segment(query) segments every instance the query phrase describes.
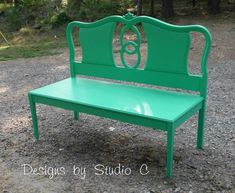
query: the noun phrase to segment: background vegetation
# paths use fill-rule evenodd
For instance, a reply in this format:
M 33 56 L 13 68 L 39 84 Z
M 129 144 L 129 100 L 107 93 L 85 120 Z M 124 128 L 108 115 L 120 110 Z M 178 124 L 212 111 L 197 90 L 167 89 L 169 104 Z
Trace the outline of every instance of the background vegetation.
M 129 11 L 133 12 L 138 15 L 144 14 L 162 18 L 163 19 L 173 17 L 176 15 L 190 15 L 213 14 L 217 14 L 224 10 L 235 11 L 235 0 L 203 0 L 199 1 L 195 0 L 164 0 L 160 1 L 154 0 L 0 0 L 0 60 L 14 59 L 20 57 L 28 57 L 59 53 L 58 49 L 54 50 L 54 48 L 61 48 L 66 46 L 65 35 L 65 28 L 67 23 L 72 20 L 76 20 L 93 21 L 109 15 L 117 14 L 122 15 Z

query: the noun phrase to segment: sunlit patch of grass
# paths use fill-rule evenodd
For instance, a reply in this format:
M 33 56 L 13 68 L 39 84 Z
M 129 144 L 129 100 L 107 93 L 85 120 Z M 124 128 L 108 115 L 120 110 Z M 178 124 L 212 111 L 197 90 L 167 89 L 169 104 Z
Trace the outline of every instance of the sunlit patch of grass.
M 15 32 L 11 34 L 7 34 L 7 38 L 10 44 L 11 45 L 3 44 L 5 45 L 0 45 L 0 61 L 10 60 L 20 58 L 26 58 L 42 56 L 51 55 L 62 53 L 61 47 L 62 48 L 67 47 L 67 44 L 65 36 L 65 27 L 62 28 L 54 30 L 50 30 L 43 32 L 41 32 L 37 30 L 33 30 L 29 28 L 22 28 L 19 32 Z
M 0 11 L 4 11 L 11 7 L 13 5 L 9 3 L 0 3 Z
M 32 29 L 28 27 L 23 27 L 18 31 L 23 35 L 28 35 L 33 33 L 34 32 L 33 29 Z
M 11 46 L 7 45 L 3 45 L 5 46 L 0 46 L 0 50 L 4 50 L 9 48 Z

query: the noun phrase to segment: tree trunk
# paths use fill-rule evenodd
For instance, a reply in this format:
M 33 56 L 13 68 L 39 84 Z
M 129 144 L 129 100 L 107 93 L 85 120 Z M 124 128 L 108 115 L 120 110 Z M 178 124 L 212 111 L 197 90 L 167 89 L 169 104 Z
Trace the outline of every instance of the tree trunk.
M 150 3 L 150 12 L 151 16 L 154 16 L 154 0 L 151 0 Z
M 142 15 L 142 0 L 138 0 L 137 3 L 137 13 L 138 17 L 140 15 Z
M 174 16 L 173 1 L 174 0 L 162 0 L 162 16 L 166 18 L 172 17 Z
M 214 14 L 220 13 L 220 0 L 208 0 L 208 7 L 210 12 Z

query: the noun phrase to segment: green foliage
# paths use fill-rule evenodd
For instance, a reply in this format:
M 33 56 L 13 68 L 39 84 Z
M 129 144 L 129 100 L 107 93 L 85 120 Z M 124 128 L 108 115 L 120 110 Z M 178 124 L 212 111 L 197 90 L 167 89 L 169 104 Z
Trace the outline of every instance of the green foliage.
M 24 7 L 28 8 L 36 6 L 44 6 L 46 2 L 47 2 L 49 1 L 41 0 L 20 0 L 19 5 L 23 6 Z
M 25 19 L 23 15 L 22 14 L 21 8 L 17 7 L 12 7 L 10 8 L 5 11 L 6 19 L 8 26 L 8 27 L 10 31 L 15 31 L 20 29 L 23 24 Z
M 79 14 L 80 7 L 82 0 L 67 0 L 67 13 L 68 17 L 69 17 L 73 19 L 77 19 Z
M 13 5 L 5 3 L 0 3 L 0 12 L 3 12 L 8 9 Z
M 121 15 L 126 13 L 128 9 L 130 9 L 134 10 L 134 1 L 132 0 L 83 0 L 83 1 L 81 4 L 79 13 L 79 17 L 84 20 L 96 20 L 104 17 L 110 15 L 116 14 L 120 14 Z
M 50 20 L 50 22 L 53 27 L 57 27 L 67 22 L 68 20 L 69 22 L 69 17 L 67 15 L 65 11 L 62 11 L 58 13 L 57 14 L 52 16 Z
M 51 20 L 52 17 L 55 16 L 52 20 L 54 26 L 54 24 L 63 23 L 64 16 L 60 14 L 62 12 L 60 12 L 56 9 L 54 0 L 46 1 L 48 0 L 20 0 L 18 4 L 14 6 L 12 6 L 6 10 L 5 9 L 5 14 L 8 25 L 8 27 L 10 31 L 14 31 L 18 30 L 22 27 L 27 26 L 32 26 L 40 24 L 49 24 Z
M 134 0 L 66 0 L 68 1 L 62 0 L 18 0 L 14 7 L 12 3 L 10 7 L 4 8 L 5 15 L 8 25 L 9 31 L 17 31 L 23 27 L 32 26 L 40 26 L 51 25 L 52 27 L 56 27 L 62 25 L 70 20 L 75 20 L 79 19 L 93 21 L 109 15 L 118 14 L 125 14 L 127 11 L 127 9 L 134 9 Z
M 84 0 L 80 8 L 80 13 L 79 15 L 81 19 L 88 20 L 94 20 L 99 19 L 108 15 L 115 14 L 118 7 L 118 5 L 115 1 L 107 0 Z
M 119 0 L 121 1 L 117 1 L 117 3 L 119 2 L 118 10 L 118 14 L 122 15 L 124 14 L 129 10 L 135 10 L 135 1 L 131 0 Z

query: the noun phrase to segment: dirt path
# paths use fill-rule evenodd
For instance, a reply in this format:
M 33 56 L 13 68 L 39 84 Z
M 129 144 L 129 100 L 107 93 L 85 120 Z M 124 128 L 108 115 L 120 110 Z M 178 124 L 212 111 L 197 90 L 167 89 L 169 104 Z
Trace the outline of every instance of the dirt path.
M 68 111 L 40 105 L 38 107 L 39 126 L 41 130 L 41 139 L 36 142 L 33 137 L 27 94 L 29 90 L 69 77 L 68 58 L 67 50 L 61 55 L 29 59 L 20 59 L 16 61 L 0 62 L 0 184 L 0 192 L 8 193 L 73 193 L 152 193 L 183 192 L 192 193 L 219 192 L 230 193 L 235 192 L 235 112 L 235 21 L 231 20 L 205 20 L 197 22 L 208 27 L 213 34 L 214 40 L 212 53 L 209 62 L 209 78 L 208 103 L 205 142 L 205 148 L 202 152 L 195 148 L 196 140 L 197 116 L 193 117 L 176 131 L 175 140 L 174 176 L 172 180 L 165 179 L 166 169 L 165 161 L 166 157 L 166 133 L 154 131 L 150 129 L 93 116 L 82 114 L 79 121 L 75 121 Z M 93 167 L 101 167 L 96 164 L 100 164 L 114 168 L 120 165 L 131 169 L 132 173 L 128 175 L 111 176 L 107 175 L 96 175 L 97 171 Z M 201 41 L 194 41 L 192 48 L 195 54 L 199 53 L 198 49 L 201 45 Z M 192 55 L 191 60 L 192 69 L 198 70 L 195 65 L 199 58 Z M 190 19 L 176 20 L 177 23 L 196 23 Z M 46 174 L 37 175 L 39 169 Z M 32 166 L 35 174 L 29 173 Z M 149 173 L 145 175 L 146 171 L 146 165 Z

